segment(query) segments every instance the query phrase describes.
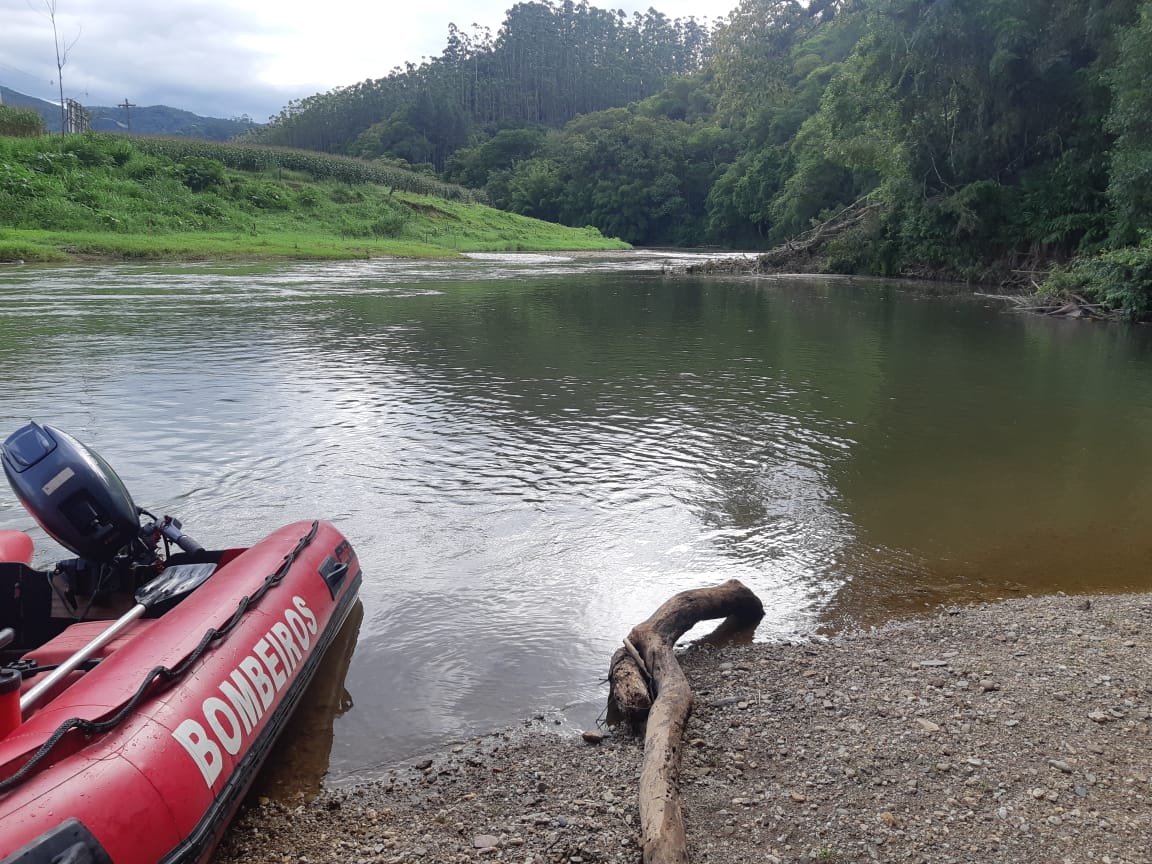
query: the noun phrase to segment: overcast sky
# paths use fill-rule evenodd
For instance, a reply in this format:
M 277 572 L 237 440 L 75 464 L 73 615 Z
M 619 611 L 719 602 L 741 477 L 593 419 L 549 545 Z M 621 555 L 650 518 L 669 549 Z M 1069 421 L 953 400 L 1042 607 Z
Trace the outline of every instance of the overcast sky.
M 126 99 L 140 106 L 165 104 L 204 115 L 229 118 L 246 114 L 259 123 L 278 112 L 289 100 L 387 74 L 394 66 L 441 54 L 450 22 L 468 30 L 474 22 L 497 31 L 514 0 L 348 0 L 330 3 L 313 0 L 0 0 L 0 85 L 43 99 L 57 101 L 55 49 L 46 3 L 55 2 L 57 27 L 62 45 L 71 44 L 63 71 L 64 95 L 87 105 L 114 105 Z M 717 18 L 736 5 L 737 0 L 650 0 L 646 2 L 589 3 L 630 13 L 654 7 L 669 17 Z

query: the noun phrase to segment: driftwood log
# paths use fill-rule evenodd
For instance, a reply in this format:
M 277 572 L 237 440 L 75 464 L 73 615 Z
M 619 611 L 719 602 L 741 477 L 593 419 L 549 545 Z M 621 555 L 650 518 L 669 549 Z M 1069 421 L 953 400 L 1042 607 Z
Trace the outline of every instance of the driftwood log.
M 752 273 L 775 273 L 787 268 L 795 268 L 810 260 L 819 250 L 831 240 L 879 212 L 883 206 L 880 202 L 873 202 L 869 193 L 841 210 L 825 221 L 789 238 L 785 243 L 761 253 L 751 260 L 747 257 L 724 259 L 713 259 L 688 266 L 682 271 L 689 274 L 721 272 Z
M 651 617 L 635 627 L 613 657 L 610 674 L 610 702 L 624 722 L 635 731 L 646 726 L 644 754 L 639 787 L 639 805 L 644 864 L 685 864 L 687 860 L 686 840 L 678 789 L 682 738 L 693 700 L 690 686 L 673 652 L 676 641 L 700 621 L 722 618 L 727 619 L 722 626 L 752 628 L 765 614 L 760 599 L 738 580 L 730 580 L 720 585 L 681 592 L 662 604 Z

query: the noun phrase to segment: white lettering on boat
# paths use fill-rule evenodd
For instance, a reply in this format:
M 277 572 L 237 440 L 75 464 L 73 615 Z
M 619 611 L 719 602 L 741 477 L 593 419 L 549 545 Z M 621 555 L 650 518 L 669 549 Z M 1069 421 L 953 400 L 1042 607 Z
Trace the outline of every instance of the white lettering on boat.
M 218 685 L 217 692 L 202 701 L 199 717 L 188 717 L 171 734 L 197 765 L 207 786 L 211 788 L 223 769 L 223 752 L 235 756 L 240 752 L 249 736 L 306 656 L 318 631 L 317 619 L 302 597 L 293 596 L 291 606 L 253 645 L 250 651 Z

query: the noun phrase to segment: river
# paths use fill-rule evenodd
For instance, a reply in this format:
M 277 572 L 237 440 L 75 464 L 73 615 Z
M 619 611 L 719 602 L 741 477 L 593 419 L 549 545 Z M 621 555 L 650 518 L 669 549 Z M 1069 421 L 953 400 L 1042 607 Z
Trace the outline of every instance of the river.
M 637 255 L 491 255 L 453 262 L 369 261 L 331 264 L 25 267 L 0 270 L 0 435 L 34 419 L 64 428 L 105 456 L 143 507 L 179 516 L 190 534 L 210 546 L 248 545 L 287 521 L 319 517 L 334 521 L 352 541 L 364 566 L 363 607 L 298 721 L 308 743 L 281 754 L 296 784 L 351 782 L 454 740 L 539 714 L 562 730 L 590 727 L 603 707 L 606 662 L 623 635 L 675 592 L 739 577 L 763 599 L 768 611 L 757 638 L 785 638 L 965 602 L 1020 594 L 1148 589 L 1152 570 L 1152 334 L 1145 328 L 1020 317 L 959 290 L 840 278 L 668 278 L 659 271 L 666 258 Z M 29 528 L 31 521 L 8 492 L 0 495 L 0 528 Z M 66 554 L 35 530 L 41 564 Z

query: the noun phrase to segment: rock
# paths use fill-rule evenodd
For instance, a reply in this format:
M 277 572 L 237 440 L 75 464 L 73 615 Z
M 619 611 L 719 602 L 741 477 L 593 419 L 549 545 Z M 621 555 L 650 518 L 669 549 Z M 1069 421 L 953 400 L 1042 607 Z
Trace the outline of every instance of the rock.
M 929 733 L 940 732 L 940 726 L 933 722 L 924 718 L 916 718 L 916 723 L 922 731 Z
M 497 847 L 499 843 L 499 838 L 492 835 L 477 835 L 472 838 L 473 848 L 480 849 L 489 849 Z
M 597 730 L 586 730 L 581 733 L 582 739 L 589 744 L 600 744 L 605 738 L 604 734 Z

